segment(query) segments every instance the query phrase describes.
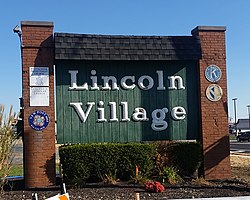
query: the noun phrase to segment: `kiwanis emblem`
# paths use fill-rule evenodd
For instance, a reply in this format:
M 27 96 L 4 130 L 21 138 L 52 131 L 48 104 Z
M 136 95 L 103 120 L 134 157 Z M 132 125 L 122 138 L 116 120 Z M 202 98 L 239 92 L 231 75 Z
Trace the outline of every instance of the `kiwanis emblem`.
M 221 78 L 221 70 L 218 66 L 214 65 L 211 65 L 207 67 L 205 71 L 205 75 L 207 80 L 213 83 L 218 82 Z
M 222 73 L 220 68 L 218 66 L 214 65 L 211 65 L 207 67 L 205 71 L 205 76 L 207 80 L 213 83 L 218 82 L 221 78 Z
M 49 122 L 49 118 L 46 112 L 42 111 L 34 111 L 29 117 L 29 123 L 30 127 L 37 131 L 40 131 L 44 129 L 48 126 Z

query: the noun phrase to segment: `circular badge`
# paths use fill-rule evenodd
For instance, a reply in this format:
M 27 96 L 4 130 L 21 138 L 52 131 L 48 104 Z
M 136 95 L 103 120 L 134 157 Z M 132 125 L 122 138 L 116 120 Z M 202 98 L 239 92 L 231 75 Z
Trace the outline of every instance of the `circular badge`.
M 223 94 L 222 89 L 219 85 L 215 84 L 212 84 L 208 86 L 206 90 L 206 94 L 207 98 L 211 101 L 219 101 L 221 98 Z
M 37 131 L 40 131 L 44 129 L 48 126 L 49 122 L 49 118 L 46 112 L 42 111 L 34 111 L 29 117 L 28 119 L 30 127 Z
M 211 65 L 207 67 L 205 71 L 205 76 L 207 80 L 213 83 L 216 82 L 218 82 L 221 78 L 222 73 L 220 68 L 218 66 L 214 65 Z

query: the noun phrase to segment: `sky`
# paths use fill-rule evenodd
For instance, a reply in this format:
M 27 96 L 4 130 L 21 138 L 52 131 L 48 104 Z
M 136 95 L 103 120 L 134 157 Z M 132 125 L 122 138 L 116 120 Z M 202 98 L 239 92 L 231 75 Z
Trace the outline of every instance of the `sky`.
M 250 20 L 250 16 L 249 12 L 250 4 L 250 0 L 240 0 L 236 1 L 232 0 L 177 0 L 173 1 L 167 0 L 158 0 L 154 1 L 146 0 L 77 0 L 68 1 L 64 0 L 48 0 L 38 1 L 30 0 L 18 1 L 14 0 L 12 1 L 5 1 L 0 8 L 0 104 L 4 104 L 7 110 L 12 104 L 15 111 L 19 112 L 19 99 L 22 95 L 21 68 L 21 64 L 20 45 L 18 36 L 13 33 L 13 29 L 16 25 L 20 25 L 22 21 L 49 21 L 54 23 L 54 32 L 93 34 L 132 35 L 159 35 L 174 36 L 191 35 L 191 30 L 198 26 L 226 26 L 226 44 L 228 96 L 229 117 L 234 118 L 234 105 L 232 99 L 237 98 L 236 104 L 237 118 L 248 118 L 248 114 L 247 105 L 250 105 Z

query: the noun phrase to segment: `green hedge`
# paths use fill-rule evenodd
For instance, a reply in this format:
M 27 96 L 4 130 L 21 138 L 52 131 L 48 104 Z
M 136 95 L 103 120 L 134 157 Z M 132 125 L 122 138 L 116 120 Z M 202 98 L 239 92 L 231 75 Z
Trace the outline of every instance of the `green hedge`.
M 138 165 L 140 173 L 147 176 L 150 178 L 159 176 L 165 166 L 171 166 L 177 169 L 180 176 L 184 177 L 187 176 L 192 176 L 195 171 L 199 168 L 202 160 L 202 153 L 201 144 L 194 142 L 171 142 L 163 145 L 134 143 L 124 144 L 104 143 L 106 144 L 87 144 L 69 145 L 61 146 L 59 149 L 60 160 L 63 169 L 64 181 L 70 184 L 83 185 L 87 181 L 100 181 L 107 175 L 116 179 L 125 180 L 129 180 L 135 176 L 135 165 Z
M 195 142 L 180 142 L 178 143 L 170 143 L 167 148 L 167 154 L 169 165 L 176 167 L 178 169 L 179 173 L 182 177 L 188 176 L 192 176 L 197 169 L 199 168 L 202 161 L 202 149 L 200 144 Z
M 127 180 L 135 176 L 135 165 L 139 165 L 138 166 L 142 174 L 147 174 L 154 167 L 154 163 L 153 159 L 156 154 L 156 146 L 152 144 L 142 144 L 138 143 L 134 144 L 115 144 L 110 143 L 106 144 L 85 144 L 62 146 L 59 149 L 60 161 L 62 165 L 64 178 L 67 183 L 81 185 L 88 181 L 98 181 L 102 179 L 105 175 L 105 174 L 114 176 L 118 179 L 123 180 Z

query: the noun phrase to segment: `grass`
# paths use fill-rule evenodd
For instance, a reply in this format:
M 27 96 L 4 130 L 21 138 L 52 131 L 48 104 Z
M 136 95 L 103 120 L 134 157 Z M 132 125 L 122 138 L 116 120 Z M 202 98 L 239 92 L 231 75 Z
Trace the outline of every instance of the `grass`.
M 236 138 L 236 136 L 235 135 L 231 135 L 229 136 L 230 140 L 235 140 Z
M 23 176 L 23 165 L 12 165 L 11 169 L 10 170 L 9 176 Z M 60 164 L 56 164 L 56 172 L 58 173 L 60 172 L 59 165 Z
M 10 170 L 9 176 L 23 176 L 23 165 L 13 165 Z

